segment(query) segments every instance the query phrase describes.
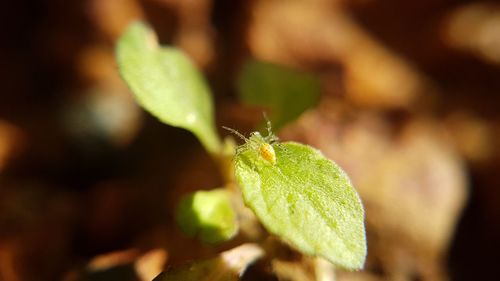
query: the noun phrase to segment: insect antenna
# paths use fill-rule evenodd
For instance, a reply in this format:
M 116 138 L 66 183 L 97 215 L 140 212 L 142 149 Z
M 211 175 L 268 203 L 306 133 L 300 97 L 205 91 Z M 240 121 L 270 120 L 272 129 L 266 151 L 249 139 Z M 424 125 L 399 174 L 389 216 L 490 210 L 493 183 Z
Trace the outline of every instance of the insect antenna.
M 234 129 L 228 127 L 222 126 L 223 129 L 224 127 L 224 129 L 229 131 L 237 136 L 243 140 L 243 141 L 248 142 L 249 140 L 245 136 Z
M 266 112 L 264 110 L 263 114 L 263 118 L 264 118 L 266 122 L 266 126 L 268 134 L 268 136 L 272 135 L 272 127 L 270 119 L 268 117 Z
M 266 121 L 267 135 L 265 138 L 266 141 L 270 143 L 276 142 L 280 139 L 272 132 L 272 126 L 271 122 L 267 116 L 266 112 L 263 112 L 263 116 Z

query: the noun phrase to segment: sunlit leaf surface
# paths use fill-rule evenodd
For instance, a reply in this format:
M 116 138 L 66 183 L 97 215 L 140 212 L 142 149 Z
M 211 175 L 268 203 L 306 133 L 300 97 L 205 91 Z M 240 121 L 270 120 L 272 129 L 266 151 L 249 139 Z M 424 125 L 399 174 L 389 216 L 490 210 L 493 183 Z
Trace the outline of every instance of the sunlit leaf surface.
M 326 158 L 317 150 L 305 145 L 291 142 L 273 145 L 276 155 L 276 163 L 272 163 L 263 158 L 260 152 L 250 147 L 240 152 L 236 158 L 236 177 L 241 187 L 246 204 L 252 209 L 268 231 L 278 236 L 304 253 L 323 257 L 337 265 L 349 269 L 359 269 L 363 267 L 366 254 L 366 244 L 364 222 L 364 211 L 360 200 L 347 175 L 334 163 Z
M 196 135 L 209 152 L 218 153 L 220 142 L 214 128 L 213 111 L 213 106 L 209 90 L 202 76 L 187 56 L 179 49 L 159 46 L 155 34 L 148 26 L 140 22 L 135 22 L 129 26 L 120 39 L 117 46 L 117 59 L 120 73 L 131 89 L 137 100 L 144 108 L 163 122 L 170 125 L 187 129 Z

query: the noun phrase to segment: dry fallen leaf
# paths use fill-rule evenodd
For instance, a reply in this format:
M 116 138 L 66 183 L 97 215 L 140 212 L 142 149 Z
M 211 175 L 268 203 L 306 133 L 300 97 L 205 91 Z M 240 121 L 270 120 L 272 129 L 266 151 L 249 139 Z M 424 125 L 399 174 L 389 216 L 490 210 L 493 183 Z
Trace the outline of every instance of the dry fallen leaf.
M 263 250 L 255 244 L 248 243 L 224 252 L 214 258 L 202 261 L 196 261 L 186 265 L 172 268 L 156 277 L 153 281 L 233 281 L 237 281 L 248 266 L 264 254 Z

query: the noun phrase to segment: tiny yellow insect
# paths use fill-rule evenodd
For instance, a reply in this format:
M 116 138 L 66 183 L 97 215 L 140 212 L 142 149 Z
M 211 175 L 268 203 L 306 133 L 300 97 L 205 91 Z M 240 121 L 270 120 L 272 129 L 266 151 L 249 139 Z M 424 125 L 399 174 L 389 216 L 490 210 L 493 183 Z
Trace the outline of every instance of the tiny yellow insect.
M 268 143 L 262 143 L 259 148 L 259 152 L 262 158 L 263 158 L 272 164 L 276 164 L 276 156 L 273 146 Z
M 274 143 L 278 142 L 278 138 L 272 133 L 270 121 L 267 121 L 267 127 L 268 135 L 264 137 L 258 132 L 251 133 L 249 139 L 237 131 L 233 129 L 223 126 L 223 128 L 231 132 L 241 138 L 245 143 L 237 148 L 236 155 L 242 152 L 250 149 L 254 151 L 259 154 L 262 158 L 271 164 L 275 165 L 277 161 L 276 153 L 273 147 Z

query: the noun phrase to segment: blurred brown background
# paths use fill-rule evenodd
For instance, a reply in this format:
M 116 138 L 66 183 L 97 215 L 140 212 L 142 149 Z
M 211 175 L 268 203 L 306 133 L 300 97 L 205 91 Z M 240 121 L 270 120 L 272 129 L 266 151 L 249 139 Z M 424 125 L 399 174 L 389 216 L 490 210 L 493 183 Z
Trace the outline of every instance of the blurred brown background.
M 250 130 L 261 117 L 261 110 L 239 104 L 235 85 L 241 65 L 250 57 L 281 64 L 317 75 L 321 79 L 322 97 L 317 107 L 308 111 L 280 132 L 282 139 L 302 141 L 316 146 L 346 169 L 362 197 L 366 208 L 369 255 L 365 271 L 358 273 L 338 273 L 338 280 L 496 280 L 500 248 L 500 152 L 498 146 L 500 128 L 500 3 L 493 1 L 423 0 L 406 1 L 386 0 L 235 1 L 225 0 L 140 0 L 38 1 L 18 0 L 0 4 L 0 204 L 0 280 L 82 280 L 82 268 L 91 268 L 95 256 L 111 252 L 135 249 L 119 253 L 118 261 L 136 262 L 149 253 L 155 254 L 156 268 L 212 255 L 214 250 L 183 238 L 175 228 L 172 217 L 174 207 L 180 195 L 195 189 L 215 187 L 223 183 L 215 167 L 194 137 L 187 132 L 164 125 L 138 108 L 117 73 L 114 57 L 114 43 L 130 21 L 141 17 L 152 24 L 162 43 L 182 47 L 204 72 L 214 93 L 218 124 Z M 121 280 L 136 280 L 125 272 Z

